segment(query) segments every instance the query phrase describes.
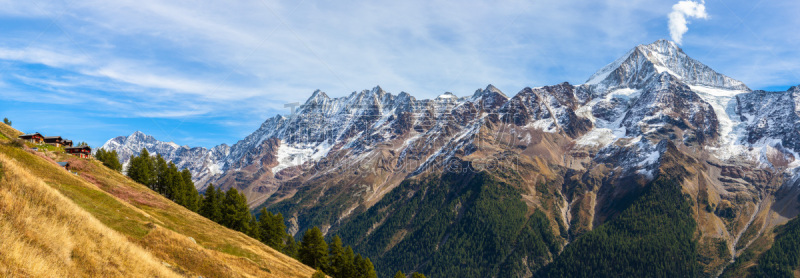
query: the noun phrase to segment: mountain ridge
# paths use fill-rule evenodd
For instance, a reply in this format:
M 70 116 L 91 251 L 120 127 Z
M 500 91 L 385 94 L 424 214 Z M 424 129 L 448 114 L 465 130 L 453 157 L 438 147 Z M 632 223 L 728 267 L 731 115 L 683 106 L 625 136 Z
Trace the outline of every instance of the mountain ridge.
M 677 174 L 671 183 L 690 199 L 700 254 L 707 257 L 701 263 L 703 273 L 720 273 L 730 261 L 777 226 L 800 213 L 792 186 L 800 177 L 800 90 L 796 86 L 784 92 L 753 91 L 740 82 L 717 72 L 689 57 L 672 42 L 660 40 L 648 45 L 640 45 L 596 73 L 584 84 L 574 85 L 567 83 L 524 89 L 510 97 L 491 85 L 463 98 L 447 93 L 433 99 L 418 100 L 404 91 L 395 96 L 379 87 L 332 99 L 319 89 L 292 115 L 270 117 L 254 132 L 232 146 L 227 156 L 217 161 L 222 173 L 207 180 L 219 186 L 242 189 L 253 207 L 266 207 L 285 215 L 293 235 L 316 225 L 326 234 L 352 234 L 350 238 L 371 242 L 382 242 L 380 248 L 358 243 L 353 247 L 374 259 L 378 267 L 437 270 L 430 261 L 450 261 L 449 255 L 432 249 L 429 258 L 397 265 L 391 262 L 395 248 L 410 250 L 409 240 L 427 232 L 414 225 L 391 222 L 416 223 L 413 215 L 425 211 L 425 217 L 452 219 L 436 225 L 462 230 L 459 216 L 463 203 L 457 199 L 438 199 L 443 209 L 431 211 L 413 202 L 430 199 L 413 197 L 445 185 L 451 195 L 472 198 L 461 190 L 476 177 L 468 173 L 481 172 L 491 176 L 479 183 L 503 183 L 523 201 L 528 215 L 540 210 L 563 248 L 572 240 L 618 217 L 662 175 Z M 533 272 L 554 258 L 557 252 L 546 253 L 527 249 L 508 265 L 523 272 Z M 461 172 L 460 186 L 439 178 Z M 455 233 L 448 230 L 434 233 L 443 244 Z M 513 194 L 491 201 L 505 204 Z M 526 255 L 548 260 L 525 261 Z M 377 205 L 390 211 L 374 211 Z M 483 184 L 472 189 L 483 192 Z

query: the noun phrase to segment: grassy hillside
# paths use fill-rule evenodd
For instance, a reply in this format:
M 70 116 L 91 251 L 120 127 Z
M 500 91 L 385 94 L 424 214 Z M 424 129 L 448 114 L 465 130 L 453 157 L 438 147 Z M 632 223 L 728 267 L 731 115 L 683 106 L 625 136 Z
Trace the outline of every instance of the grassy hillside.
M 142 248 L 130 242 L 122 235 L 110 229 L 58 192 L 5 155 L 0 152 L 0 164 L 2 175 L 0 183 L 0 238 L 3 254 L 0 258 L 0 276 L 8 277 L 23 276 L 50 276 L 57 277 L 80 276 L 120 276 L 136 274 L 143 276 L 174 277 L 178 276 L 163 265 L 157 259 Z
M 23 134 L 23 133 L 3 123 L 0 123 L 0 138 L 6 139 L 13 138 L 17 138 L 18 136 Z
M 67 277 L 95 276 L 110 277 L 116 276 L 177 277 L 185 276 L 222 277 L 311 277 L 313 270 L 298 262 L 243 234 L 223 227 L 162 197 L 162 196 L 93 160 L 86 160 L 56 152 L 35 152 L 24 146 L 17 146 L 9 140 L 20 133 L 0 123 L 0 171 L 0 251 L 0 276 Z M 74 174 L 58 166 L 55 161 L 70 161 Z

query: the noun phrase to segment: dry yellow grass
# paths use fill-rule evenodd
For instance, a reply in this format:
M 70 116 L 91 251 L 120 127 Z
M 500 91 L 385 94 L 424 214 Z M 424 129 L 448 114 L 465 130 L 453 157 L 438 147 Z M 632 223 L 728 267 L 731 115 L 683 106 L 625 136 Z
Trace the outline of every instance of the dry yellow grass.
M 2 134 L 7 137 L 11 139 L 14 139 L 23 134 L 23 133 L 9 126 L 4 123 L 0 122 L 0 134 Z
M 95 219 L 99 224 L 122 235 L 121 241 L 138 248 L 162 266 L 166 264 L 171 273 L 182 276 L 225 277 L 310 277 L 314 270 L 291 258 L 243 234 L 223 227 L 170 201 L 142 185 L 134 182 L 121 174 L 105 167 L 97 161 L 79 159 L 66 154 L 52 153 L 44 154 L 10 146 L 7 140 L 0 138 L 0 154 L 14 165 L 13 176 L 18 176 L 23 173 L 60 196 L 74 207 Z M 116 274 L 90 273 L 86 275 L 70 274 L 70 269 L 93 269 L 87 263 L 92 262 L 71 260 L 71 264 L 53 265 L 44 257 L 30 257 L 29 264 L 4 266 L 5 274 L 15 273 L 19 276 L 33 275 L 33 269 L 49 269 L 50 273 L 44 276 L 64 276 L 57 273 L 65 273 L 69 276 L 132 276 L 127 274 Z M 75 226 L 76 222 L 59 219 L 51 221 L 41 221 L 39 228 L 22 233 L 27 236 L 44 237 L 53 240 L 53 245 L 74 246 L 75 239 L 67 240 L 57 236 L 39 236 L 38 233 L 57 234 L 64 229 L 83 230 L 84 226 Z M 18 245 L 19 252 L 59 254 L 38 243 L 29 246 Z M 54 161 L 71 161 L 78 175 L 72 174 L 57 166 Z M 6 228 L 15 226 L 5 215 L 17 215 L 16 210 L 0 217 L 0 226 Z M 26 191 L 16 191 L 6 194 L 12 198 Z M 41 206 L 52 210 L 56 208 L 48 203 Z M 0 257 L 6 260 L 3 247 L 0 251 Z M 103 253 L 87 252 L 98 256 Z M 41 261 L 44 267 L 35 266 Z M 37 203 L 37 197 L 31 201 Z M 117 249 L 116 253 L 125 253 Z M 143 276 L 160 276 L 155 274 Z
M 144 249 L 130 242 L 123 236 L 107 227 L 68 199 L 0 152 L 0 160 L 3 176 L 0 180 L 0 251 L 0 276 L 66 277 L 178 277 Z

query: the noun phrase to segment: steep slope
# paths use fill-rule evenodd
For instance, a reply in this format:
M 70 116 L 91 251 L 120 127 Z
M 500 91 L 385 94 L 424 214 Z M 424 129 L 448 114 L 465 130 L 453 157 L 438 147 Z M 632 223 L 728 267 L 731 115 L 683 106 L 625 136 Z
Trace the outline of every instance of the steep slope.
M 86 160 L 56 152 L 32 150 L 26 146 L 18 146 L 5 139 L 0 139 L 0 161 L 3 165 L 2 210 L 14 212 L 3 217 L 0 227 L 13 231 L 2 235 L 3 250 L 12 250 L 20 256 L 4 256 L 2 271 L 16 275 L 53 276 L 149 276 L 258 277 L 309 277 L 313 270 L 245 235 L 220 226 L 162 197 L 156 193 L 93 160 Z M 74 174 L 58 166 L 54 161 L 68 161 Z M 55 275 L 62 272 L 66 275 Z
M 796 86 L 786 92 L 753 92 L 740 82 L 719 73 L 686 55 L 675 43 L 662 40 L 636 47 L 618 60 L 597 72 L 587 83 L 525 88 L 510 98 L 490 85 L 465 98 L 446 93 L 432 100 L 418 100 L 403 91 L 396 96 L 377 87 L 334 99 L 317 90 L 293 115 L 269 118 L 259 129 L 232 147 L 214 184 L 244 189 L 252 205 L 283 213 L 293 235 L 317 225 L 329 236 L 340 235 L 360 253 L 368 254 L 383 275 L 421 270 L 441 278 L 453 273 L 466 277 L 505 276 L 531 277 L 537 270 L 557 276 L 560 263 L 582 256 L 583 249 L 621 251 L 641 264 L 663 264 L 666 273 L 717 276 L 736 258 L 765 251 L 773 229 L 800 214 L 800 164 L 797 147 L 800 95 Z M 698 255 L 667 267 L 662 255 L 686 251 Z M 625 235 L 601 247 L 590 241 L 604 235 Z M 627 244 L 647 238 L 665 240 L 662 245 Z M 621 269 L 605 268 L 596 275 L 632 274 Z M 655 195 L 669 196 L 670 204 L 659 203 Z M 485 229 L 485 222 L 502 229 Z M 557 263 L 546 271 L 541 268 L 551 262 Z M 593 267 L 577 273 L 591 275 Z M 659 221 L 643 225 L 650 217 Z
M 109 228 L 64 196 L 28 171 L 4 154 L 0 152 L 0 215 L 0 247 L 3 251 L 0 261 L 0 275 L 7 277 L 73 277 L 106 276 L 173 277 L 181 276 L 166 267 L 156 258 L 141 247 L 130 242 L 122 235 Z
M 340 229 L 343 240 L 355 243 L 357 249 L 367 251 L 370 256 L 383 258 L 377 266 L 386 277 L 395 269 L 412 269 L 434 277 L 519 277 L 548 263 L 560 250 L 562 243 L 560 238 L 553 233 L 546 215 L 541 210 L 531 211 L 520 197 L 524 189 L 500 180 L 485 172 L 462 175 L 451 173 L 438 177 L 405 182 L 375 205 Z M 377 228 L 373 223 L 381 223 Z
M 550 264 L 537 275 L 541 277 L 644 277 L 656 274 L 668 277 L 698 277 L 701 269 L 697 260 L 698 254 L 697 242 L 694 238 L 696 223 L 692 216 L 691 199 L 682 192 L 679 179 L 688 175 L 687 169 L 681 169 L 680 164 L 671 166 L 677 161 L 665 161 L 664 165 L 670 169 L 660 169 L 665 172 L 647 185 L 639 197 L 617 217 L 578 238 L 572 243 Z M 668 152 L 678 152 L 672 145 Z M 665 157 L 675 156 L 671 153 Z
M 785 147 L 796 153 L 793 155 L 797 160 L 796 152 L 800 152 L 800 87 L 796 86 L 785 92 L 774 92 L 756 91 L 752 93 L 736 96 L 736 110 L 742 121 L 747 123 L 745 128 L 744 135 L 746 143 L 755 144 L 767 144 Z

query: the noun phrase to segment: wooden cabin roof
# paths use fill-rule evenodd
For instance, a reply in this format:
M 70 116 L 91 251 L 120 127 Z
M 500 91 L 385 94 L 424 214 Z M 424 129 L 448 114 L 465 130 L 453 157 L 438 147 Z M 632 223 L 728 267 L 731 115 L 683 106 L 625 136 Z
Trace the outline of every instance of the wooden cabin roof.
M 36 133 L 30 134 L 24 134 L 17 137 L 22 138 L 31 138 L 37 135 L 43 137 L 44 137 L 43 135 L 37 132 Z
M 87 146 L 78 146 L 74 147 L 68 147 L 64 149 L 67 150 L 71 150 L 86 149 L 90 151 L 91 151 L 91 147 Z

